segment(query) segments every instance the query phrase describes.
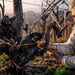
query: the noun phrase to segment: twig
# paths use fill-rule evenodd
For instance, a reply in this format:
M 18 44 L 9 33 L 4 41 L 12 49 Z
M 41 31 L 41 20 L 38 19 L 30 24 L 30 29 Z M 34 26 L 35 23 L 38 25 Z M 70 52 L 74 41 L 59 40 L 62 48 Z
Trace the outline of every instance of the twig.
M 50 15 L 55 22 L 57 23 L 58 27 L 62 29 L 61 27 L 57 21 L 53 16 L 53 15 L 50 14 Z
M 2 68 L 1 67 L 0 72 L 10 67 L 6 66 Z
M 29 32 L 28 33 L 24 36 L 19 44 L 19 46 L 28 35 L 30 32 L 31 34 L 31 32 L 36 24 L 41 20 L 41 18 L 33 24 Z

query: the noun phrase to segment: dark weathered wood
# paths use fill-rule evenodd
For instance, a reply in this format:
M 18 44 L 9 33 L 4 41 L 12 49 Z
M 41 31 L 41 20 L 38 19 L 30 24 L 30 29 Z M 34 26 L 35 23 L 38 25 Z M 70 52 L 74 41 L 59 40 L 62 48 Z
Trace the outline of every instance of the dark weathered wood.
M 64 16 L 61 21 L 59 22 L 60 26 L 64 21 Z M 68 11 L 66 14 L 66 18 L 68 16 L 70 12 Z
M 3 1 L 3 13 L 2 13 L 4 17 L 4 11 L 5 5 L 4 4 L 4 0 Z
M 63 0 L 60 0 L 54 3 L 55 0 L 54 0 L 52 5 L 51 3 L 45 11 L 43 15 L 43 16 L 47 14 L 48 10 L 49 12 L 51 8 L 52 10 L 53 8 L 54 7 Z
M 1 72 L 8 68 L 8 66 L 6 66 L 2 68 L 1 67 L 0 72 Z
M 2 13 L 2 19 L 4 16 L 4 10 L 1 4 L 0 5 Z
M 13 4 L 14 12 L 14 16 L 16 17 L 15 26 L 17 33 L 18 38 L 19 37 L 22 37 L 23 35 L 23 28 L 22 30 L 23 26 L 23 17 L 22 4 L 22 0 L 13 0 Z
M 66 25 L 66 11 L 64 9 L 64 28 Z M 64 31 L 65 37 L 65 41 L 67 38 L 67 30 Z
M 53 13 L 56 17 L 59 22 L 59 16 L 57 15 L 59 15 L 58 11 L 58 7 L 56 8 L 57 10 L 56 14 L 53 8 Z
M 54 29 L 53 36 L 54 43 L 56 43 L 56 31 Z

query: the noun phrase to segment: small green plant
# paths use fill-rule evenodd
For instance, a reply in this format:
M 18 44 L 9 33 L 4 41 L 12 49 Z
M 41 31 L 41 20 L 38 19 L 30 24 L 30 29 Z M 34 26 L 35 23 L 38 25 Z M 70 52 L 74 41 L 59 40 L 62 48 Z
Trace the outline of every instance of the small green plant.
M 53 67 L 50 72 L 51 72 L 51 75 L 55 75 L 54 74 L 56 71 L 55 67 L 54 69 Z
M 54 75 L 69 75 L 69 72 L 64 69 L 59 69 L 61 70 L 57 70 Z
M 34 73 L 34 75 L 40 75 L 38 73 Z
M 47 68 L 45 72 L 46 75 L 49 71 L 50 73 L 50 69 Z

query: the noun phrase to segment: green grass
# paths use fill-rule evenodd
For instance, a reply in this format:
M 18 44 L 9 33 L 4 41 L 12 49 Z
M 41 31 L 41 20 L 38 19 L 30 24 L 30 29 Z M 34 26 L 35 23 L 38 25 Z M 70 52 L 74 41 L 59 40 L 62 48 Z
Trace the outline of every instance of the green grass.
M 54 75 L 69 75 L 69 72 L 68 71 L 64 69 L 59 69 L 61 70 L 57 70 Z

